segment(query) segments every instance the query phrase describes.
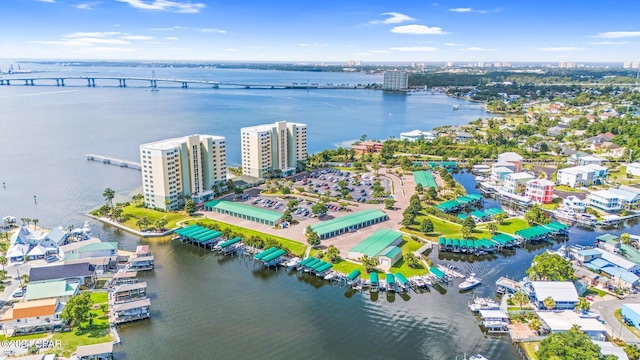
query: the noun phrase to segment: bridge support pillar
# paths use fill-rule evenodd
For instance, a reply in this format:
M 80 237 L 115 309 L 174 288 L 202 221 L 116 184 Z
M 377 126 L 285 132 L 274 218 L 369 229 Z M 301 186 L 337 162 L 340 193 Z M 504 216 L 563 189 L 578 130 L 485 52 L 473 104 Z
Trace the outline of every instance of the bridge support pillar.
M 0 85 L 4 85 L 4 80 L 0 79 Z
M 188 88 L 188 83 L 186 82 L 182 82 L 182 88 Z
M 60 80 L 60 86 L 64 86 L 63 87 L 65 86 L 64 79 L 62 78 L 58 80 Z
M 119 86 L 122 87 L 126 87 L 126 80 L 124 79 L 119 79 Z
M 87 82 L 88 82 L 87 86 L 90 87 L 95 87 L 95 79 L 93 78 L 87 78 Z

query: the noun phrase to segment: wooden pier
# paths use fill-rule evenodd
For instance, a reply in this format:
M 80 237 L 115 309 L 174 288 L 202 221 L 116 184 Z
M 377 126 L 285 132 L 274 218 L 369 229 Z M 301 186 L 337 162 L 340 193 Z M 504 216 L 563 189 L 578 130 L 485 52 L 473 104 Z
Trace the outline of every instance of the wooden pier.
M 87 160 L 92 161 L 101 162 L 105 164 L 113 165 L 136 170 L 141 170 L 141 164 L 139 163 L 105 156 L 93 154 L 86 155 Z

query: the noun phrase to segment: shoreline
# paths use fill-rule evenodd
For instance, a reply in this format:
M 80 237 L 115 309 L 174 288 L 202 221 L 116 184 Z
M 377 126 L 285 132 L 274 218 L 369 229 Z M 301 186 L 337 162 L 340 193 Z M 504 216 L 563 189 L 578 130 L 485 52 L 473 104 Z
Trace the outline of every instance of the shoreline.
M 163 237 L 172 234 L 178 227 L 167 230 L 162 233 L 150 233 L 138 231 L 108 219 L 101 217 L 97 217 L 88 213 L 84 214 L 84 215 L 93 219 L 112 226 L 119 229 L 138 236 L 145 238 Z

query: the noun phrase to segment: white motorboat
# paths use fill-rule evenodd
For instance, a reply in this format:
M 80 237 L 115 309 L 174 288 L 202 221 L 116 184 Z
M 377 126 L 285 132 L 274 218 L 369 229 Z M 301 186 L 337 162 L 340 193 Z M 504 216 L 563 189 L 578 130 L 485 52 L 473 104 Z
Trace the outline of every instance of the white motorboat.
M 472 356 L 467 359 L 469 360 L 488 360 L 487 358 L 480 354 L 478 354 L 473 356 Z
M 301 262 L 301 258 L 297 257 L 295 257 L 287 261 L 284 265 L 288 268 L 296 266 Z
M 475 300 L 474 298 L 474 303 L 469 305 L 470 310 L 473 312 L 477 312 L 481 310 L 495 310 L 500 308 L 500 304 L 494 300 L 489 298 L 476 298 Z
M 335 272 L 330 272 L 324 276 L 324 280 L 332 280 L 335 276 L 336 275 Z
M 474 273 L 471 273 L 470 276 L 465 279 L 465 281 L 460 284 L 459 285 L 459 289 L 465 291 L 463 290 L 468 290 L 473 288 L 481 284 L 481 279 L 476 278 Z
M 560 208 L 558 209 L 553 211 L 552 213 L 555 218 L 559 220 L 571 221 L 575 221 L 576 219 L 576 214 L 573 210 L 564 208 Z

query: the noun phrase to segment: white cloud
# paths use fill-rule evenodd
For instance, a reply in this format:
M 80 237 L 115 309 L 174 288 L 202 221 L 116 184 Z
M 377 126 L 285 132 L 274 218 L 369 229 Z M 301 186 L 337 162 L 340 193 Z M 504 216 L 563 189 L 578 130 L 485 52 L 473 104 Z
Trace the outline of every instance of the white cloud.
M 600 33 L 595 37 L 604 38 L 617 38 L 636 37 L 640 37 L 640 31 L 613 31 L 611 32 L 606 32 Z
M 450 42 L 446 43 L 443 44 L 446 46 L 463 46 L 463 44 L 456 43 Z
M 490 48 L 474 47 L 469 47 L 467 48 L 462 48 L 458 50 L 463 51 L 475 51 L 479 52 L 486 51 L 496 51 L 497 49 Z
M 305 43 L 299 43 L 298 46 L 304 47 L 308 47 L 312 45 Z
M 544 48 L 539 48 L 535 50 L 542 51 L 547 51 L 551 52 L 562 51 L 580 51 L 585 50 L 584 48 L 574 47 L 548 47 Z
M 627 41 L 600 41 L 598 42 L 589 42 L 590 45 L 622 45 L 631 44 L 631 42 Z
M 396 47 L 390 48 L 390 50 L 404 52 L 432 52 L 438 50 L 434 47 L 422 47 L 416 46 L 414 47 Z
M 74 32 L 76 33 L 66 34 L 68 35 L 63 35 L 63 37 L 68 38 L 89 37 L 96 37 L 101 38 L 113 36 L 123 34 L 120 32 Z
M 472 10 L 472 8 L 451 8 L 453 9 L 449 9 L 449 11 L 461 13 L 467 12 L 471 12 Z
M 154 0 L 150 1 L 142 0 L 117 0 L 115 1 L 126 3 L 135 8 L 141 10 L 164 11 L 183 13 L 197 13 L 207 6 L 203 3 L 182 2 L 166 0 Z
M 369 22 L 372 24 L 396 24 L 409 21 L 415 20 L 415 19 L 407 15 L 396 12 L 388 12 L 380 14 L 383 16 L 390 16 L 386 19 L 382 20 L 373 20 Z
M 411 25 L 397 26 L 391 29 L 391 32 L 395 33 L 406 34 L 434 35 L 445 34 L 440 27 L 429 27 L 425 25 L 420 25 L 415 24 Z
M 118 38 L 125 40 L 152 40 L 153 38 L 152 36 L 136 35 L 125 35 Z
M 70 39 L 65 39 L 57 41 L 32 41 L 32 43 L 48 45 L 56 45 L 72 47 L 87 47 L 91 46 L 95 44 L 114 45 L 125 45 L 130 43 L 123 40 L 116 39 L 94 38 L 72 38 Z
M 328 44 L 324 44 L 316 43 L 312 44 L 306 43 L 299 43 L 298 46 L 305 47 L 324 47 L 328 46 Z
M 234 52 L 238 50 L 234 48 L 229 48 L 227 49 L 225 50 L 229 52 Z
M 178 40 L 178 38 L 176 37 L 165 37 L 165 40 Z
M 371 53 L 391 53 L 391 51 L 389 50 L 372 50 Z
M 206 33 L 218 33 L 222 34 L 226 33 L 226 30 L 217 29 L 213 28 L 204 28 L 199 30 Z
M 87 3 L 80 3 L 73 6 L 77 8 L 77 9 L 84 10 L 95 10 L 95 6 L 96 6 L 101 3 L 99 2 L 89 2 Z

